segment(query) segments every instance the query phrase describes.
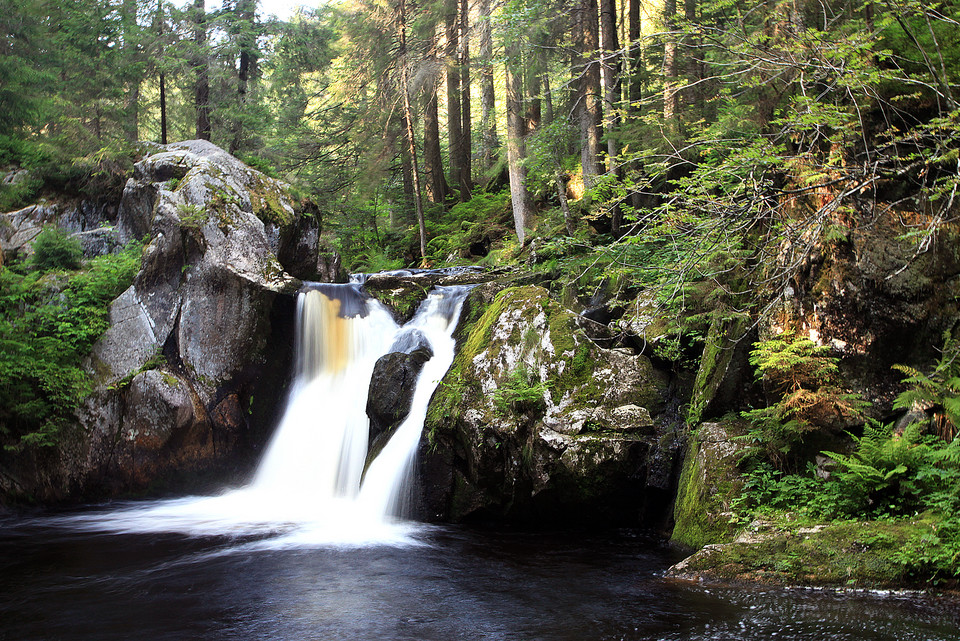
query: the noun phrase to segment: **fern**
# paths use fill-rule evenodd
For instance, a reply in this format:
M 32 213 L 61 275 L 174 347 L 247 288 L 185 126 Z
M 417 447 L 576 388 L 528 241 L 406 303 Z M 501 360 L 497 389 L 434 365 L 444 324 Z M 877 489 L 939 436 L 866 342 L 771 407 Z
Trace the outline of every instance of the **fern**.
M 945 440 L 953 440 L 960 425 L 960 342 L 948 331 L 943 334 L 944 342 L 940 357 L 932 373 L 928 375 L 914 368 L 901 364 L 893 365 L 893 369 L 908 375 L 902 382 L 910 386 L 896 398 L 893 408 L 927 412 L 937 434 Z
M 823 429 L 838 429 L 838 426 L 859 420 L 869 403 L 856 394 L 848 393 L 839 386 L 839 370 L 836 358 L 829 356 L 829 349 L 788 331 L 768 340 L 756 343 L 749 360 L 756 369 L 757 379 L 763 381 L 774 402 L 766 407 L 745 411 L 742 415 L 750 421 L 753 427 L 744 438 L 752 443 L 746 457 L 766 459 L 773 462 L 779 470 L 790 470 L 802 461 L 801 447 L 807 435 Z

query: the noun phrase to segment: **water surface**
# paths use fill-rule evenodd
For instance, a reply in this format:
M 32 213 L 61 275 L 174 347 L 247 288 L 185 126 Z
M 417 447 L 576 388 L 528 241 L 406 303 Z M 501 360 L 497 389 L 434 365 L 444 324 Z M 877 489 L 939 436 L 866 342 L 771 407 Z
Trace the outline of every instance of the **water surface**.
M 528 534 L 408 525 L 408 536 L 388 545 L 314 545 L 292 541 L 283 533 L 233 537 L 154 533 L 114 533 L 91 531 L 88 521 L 59 518 L 7 519 L 0 520 L 0 639 L 22 641 L 144 639 L 383 641 L 521 640 L 554 641 L 628 640 L 953 640 L 958 638 L 958 610 L 952 601 L 913 597 L 844 596 L 812 591 L 708 588 L 664 579 L 661 572 L 676 559 L 675 553 L 636 532 Z

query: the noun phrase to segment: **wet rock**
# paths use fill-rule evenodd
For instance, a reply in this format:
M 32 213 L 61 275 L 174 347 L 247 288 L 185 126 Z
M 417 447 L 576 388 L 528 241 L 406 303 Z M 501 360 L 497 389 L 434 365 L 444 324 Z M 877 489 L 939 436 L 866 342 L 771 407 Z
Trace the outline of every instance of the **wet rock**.
M 409 412 L 417 380 L 424 365 L 433 355 L 429 347 L 419 346 L 408 352 L 401 351 L 389 353 L 380 358 L 375 365 L 371 379 L 367 398 L 366 413 L 370 420 L 370 440 L 372 441 L 382 433 L 390 430 L 402 422 Z
M 479 288 L 468 297 L 461 323 L 458 357 L 432 400 L 427 423 L 434 452 L 455 468 L 445 477 L 453 480 L 452 488 L 425 488 L 424 503 L 437 513 L 437 505 L 445 505 L 445 517 L 454 520 L 493 518 L 543 523 L 589 521 L 636 523 L 644 506 L 650 455 L 672 427 L 665 422 L 664 406 L 668 377 L 655 369 L 648 359 L 624 349 L 605 349 L 596 345 L 581 328 L 578 316 L 560 306 L 539 286 L 509 288 L 494 295 L 493 288 Z
M 412 317 L 420 303 L 425 299 L 430 290 L 437 286 L 468 285 L 489 282 L 495 278 L 496 274 L 477 267 L 454 267 L 439 269 L 409 269 L 370 274 L 357 275 L 365 291 L 379 300 L 392 310 L 399 323 L 406 322 Z

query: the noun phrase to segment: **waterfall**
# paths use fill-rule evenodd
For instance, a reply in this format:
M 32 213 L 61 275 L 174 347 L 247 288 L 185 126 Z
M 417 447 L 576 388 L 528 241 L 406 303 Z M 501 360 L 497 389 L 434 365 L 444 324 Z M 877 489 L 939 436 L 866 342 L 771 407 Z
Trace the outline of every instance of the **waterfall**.
M 345 285 L 309 284 L 298 296 L 295 374 L 283 416 L 249 485 L 214 496 L 157 501 L 116 510 L 65 517 L 73 527 L 126 532 L 181 532 L 193 535 L 277 535 L 260 541 L 261 546 L 331 544 L 355 545 L 410 542 L 410 524 L 397 519 L 402 510 L 430 398 L 454 359 L 453 335 L 469 286 L 435 287 L 405 327 L 398 326 L 387 309 L 353 283 Z M 369 433 L 366 405 L 371 374 L 378 359 L 391 351 L 408 351 L 425 340 L 433 352 L 418 376 L 409 414 L 391 433 L 385 446 L 364 471 Z

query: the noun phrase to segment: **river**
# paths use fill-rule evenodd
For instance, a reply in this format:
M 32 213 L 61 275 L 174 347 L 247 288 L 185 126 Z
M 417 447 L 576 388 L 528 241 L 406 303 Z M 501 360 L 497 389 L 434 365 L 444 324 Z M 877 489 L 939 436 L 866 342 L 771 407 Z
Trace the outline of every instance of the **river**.
M 538 534 L 417 525 L 407 525 L 407 535 L 392 544 L 349 545 L 301 543 L 280 534 L 232 537 L 153 533 L 104 533 L 76 526 L 76 515 L 0 518 L 0 639 L 12 641 L 131 640 L 254 640 L 381 641 L 526 640 L 535 641 L 744 640 L 855 640 L 928 641 L 957 639 L 960 610 L 956 601 L 937 598 L 693 585 L 663 578 L 662 573 L 676 558 L 675 552 L 632 530 L 592 534 L 575 532 Z

